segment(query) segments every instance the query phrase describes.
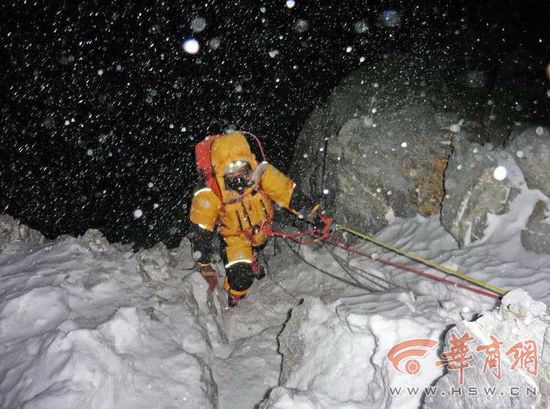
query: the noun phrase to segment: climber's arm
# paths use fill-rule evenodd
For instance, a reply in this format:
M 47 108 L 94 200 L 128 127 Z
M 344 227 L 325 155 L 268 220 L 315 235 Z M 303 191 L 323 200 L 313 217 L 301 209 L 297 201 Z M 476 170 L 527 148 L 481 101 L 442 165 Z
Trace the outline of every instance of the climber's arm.
M 190 236 L 193 247 L 195 260 L 202 264 L 209 263 L 212 255 L 212 243 L 215 236 L 216 226 L 221 208 L 221 201 L 211 189 L 206 188 L 200 190 L 195 193 L 192 201 L 190 213 L 190 219 L 191 223 Z
M 302 192 L 293 181 L 273 166 L 268 164 L 263 173 L 261 181 L 261 188 L 273 201 L 296 215 L 303 215 L 308 213 L 317 207 L 314 201 Z

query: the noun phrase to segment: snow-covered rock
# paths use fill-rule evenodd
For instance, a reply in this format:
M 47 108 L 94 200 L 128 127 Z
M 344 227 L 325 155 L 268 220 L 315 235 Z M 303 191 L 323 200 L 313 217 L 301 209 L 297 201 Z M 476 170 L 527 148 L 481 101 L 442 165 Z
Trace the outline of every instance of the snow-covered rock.
M 549 359 L 550 337 L 549 327 L 550 320 L 545 303 L 534 301 L 524 290 L 514 290 L 504 297 L 499 308 L 485 314 L 474 322 L 464 321 L 459 323 L 447 333 L 445 353 L 450 349 L 452 339 L 467 341 L 462 352 L 468 365 L 463 369 L 463 378 L 461 383 L 459 369 L 448 369 L 447 374 L 437 381 L 434 386 L 439 392 L 425 398 L 425 408 L 508 408 L 538 408 L 547 407 L 550 394 L 550 363 Z M 488 344 L 494 348 L 485 349 Z M 458 361 L 453 365 L 460 366 Z
M 6 214 L 0 214 L 0 251 L 5 248 L 9 244 L 21 243 L 36 244 L 44 243 L 44 238 L 42 234 L 36 230 L 30 228 L 24 224 L 20 223 L 20 221 Z
M 550 318 L 545 304 L 535 301 L 521 289 L 506 294 L 498 308 L 485 313 L 475 321 L 461 321 L 458 317 L 465 311 L 457 305 L 443 310 L 435 297 L 415 297 L 410 293 L 390 293 L 349 298 L 329 305 L 308 297 L 303 304 L 293 309 L 291 317 L 279 337 L 280 352 L 284 355 L 280 386 L 272 390 L 268 398 L 260 405 L 260 409 L 302 408 L 306 409 L 405 408 L 482 408 L 487 407 L 510 408 L 526 408 L 543 407 L 550 392 L 548 355 Z M 486 357 L 494 357 L 492 350 L 483 347 L 495 341 L 501 343 L 499 380 L 495 375 L 498 366 L 488 366 Z M 467 340 L 468 350 L 458 349 L 457 353 L 449 353 L 455 339 L 466 334 L 472 338 Z M 460 383 L 460 371 L 452 367 L 452 358 L 466 356 L 467 366 Z M 535 344 L 535 356 L 528 353 Z M 401 342 L 415 342 L 407 346 Z
M 261 407 L 267 409 L 288 407 L 321 408 L 350 408 L 361 407 L 384 408 L 388 407 L 417 408 L 421 397 L 399 396 L 392 394 L 391 388 L 427 386 L 443 373 L 440 367 L 426 365 L 418 368 L 423 376 L 411 376 L 404 367 L 412 368 L 420 362 L 401 362 L 395 367 L 387 356 L 389 350 L 401 341 L 415 338 L 438 339 L 459 312 L 442 312 L 436 298 L 429 296 L 416 297 L 411 293 L 403 292 L 372 294 L 344 299 L 327 306 L 317 299 L 306 298 L 303 304 L 293 309 L 292 314 L 279 338 L 280 351 L 283 357 L 281 388 L 275 389 Z M 435 343 L 425 348 L 426 354 L 422 359 L 427 361 L 436 359 Z
M 510 204 L 521 192 L 525 184 L 521 173 L 512 157 L 502 149 L 495 149 L 489 144 L 483 146 L 463 140 L 457 139 L 453 145 L 453 153 L 449 161 L 445 176 L 445 195 L 441 212 L 441 221 L 443 226 L 457 241 L 460 247 L 467 246 L 477 241 L 485 239 L 489 231 L 489 215 L 501 215 L 510 211 Z
M 524 248 L 537 253 L 546 253 L 550 254 L 550 218 L 549 201 L 545 201 L 539 200 L 535 205 L 531 214 L 525 227 L 521 232 L 521 241 Z
M 147 249 L 142 249 L 135 255 L 138 262 L 139 270 L 145 282 L 157 282 L 168 281 L 175 276 L 174 270 L 175 262 L 166 246 L 162 243 L 158 243 L 154 247 Z
M 512 138 L 511 142 L 507 147 L 508 152 L 514 157 L 524 175 L 527 185 L 531 189 L 537 189 L 544 193 L 546 198 L 550 198 L 550 132 L 548 127 L 538 126 L 533 126 L 524 130 Z M 550 233 L 549 200 L 544 199 L 538 202 L 534 207 L 528 222 L 521 234 L 521 238 L 524 248 L 539 253 L 550 253 Z
M 523 173 L 529 189 L 540 189 L 546 196 L 550 197 L 550 128 L 541 126 L 531 126 L 521 132 L 512 138 L 507 148 L 508 152 L 515 157 L 515 159 Z
M 528 250 L 539 252 L 550 252 L 550 227 L 547 212 L 549 200 L 535 182 L 529 184 L 522 170 L 532 172 L 529 180 L 544 181 L 544 163 L 538 170 L 529 162 L 524 163 L 523 169 L 518 163 L 525 157 L 524 151 L 518 149 L 516 137 L 514 144 L 505 148 L 473 143 L 458 137 L 453 143 L 453 152 L 449 160 L 445 175 L 445 195 L 441 211 L 441 221 L 443 226 L 457 241 L 460 247 L 467 246 L 488 240 L 492 237 L 505 235 L 514 240 L 520 237 L 523 247 Z M 524 148 L 530 152 L 532 148 L 527 139 L 523 138 Z
M 203 278 L 195 272 L 188 239 L 168 253 L 155 248 L 143 260 L 129 248 L 107 242 L 99 231 L 89 231 L 79 239 L 66 236 L 38 246 L 17 242 L 0 254 L 0 408 L 38 407 L 45 409 L 63 407 L 137 408 L 141 407 L 184 408 L 340 409 L 417 407 L 424 400 L 425 391 L 444 371 L 434 364 L 443 348 L 443 334 L 458 321 L 473 319 L 494 308 L 494 299 L 380 263 L 383 258 L 402 263 L 403 259 L 365 243 L 357 247 L 373 257 L 354 257 L 339 249 L 332 253 L 323 247 L 297 247 L 272 255 L 268 277 L 254 283 L 251 293 L 234 309 L 225 309 L 222 288 L 210 293 Z M 493 235 L 494 240 L 459 250 L 452 237 L 443 230 L 437 217 L 418 217 L 395 221 L 377 236 L 381 239 L 506 289 L 523 287 L 537 299 L 550 302 L 550 255 L 529 253 L 507 234 Z M 394 346 L 413 337 L 432 340 L 432 347 L 424 344 L 425 356 L 395 361 L 396 355 L 387 356 Z M 522 202 L 514 200 L 499 226 L 509 226 L 514 235 L 530 216 Z M 504 299 L 517 316 L 542 316 L 541 304 L 508 298 Z M 170 277 L 159 275 L 159 280 L 143 281 L 139 271 L 144 260 L 149 271 L 170 272 Z M 536 200 L 543 195 L 537 189 L 517 197 Z M 530 322 L 535 332 L 545 330 L 535 320 L 527 319 L 522 325 Z M 419 376 L 409 375 L 421 366 Z
M 202 279 L 195 274 L 171 281 L 168 286 L 152 288 L 144 285 L 139 273 L 139 266 L 132 252 L 120 252 L 110 246 L 99 232 L 90 231 L 80 238 L 65 237 L 31 247 L 20 246 L 0 255 L 0 409 L 23 408 L 149 408 L 153 405 L 165 408 L 218 408 L 218 389 L 212 372 L 213 348 L 219 341 L 210 330 L 212 318 L 209 310 L 199 307 L 198 297 L 205 306 L 206 289 L 194 283 Z

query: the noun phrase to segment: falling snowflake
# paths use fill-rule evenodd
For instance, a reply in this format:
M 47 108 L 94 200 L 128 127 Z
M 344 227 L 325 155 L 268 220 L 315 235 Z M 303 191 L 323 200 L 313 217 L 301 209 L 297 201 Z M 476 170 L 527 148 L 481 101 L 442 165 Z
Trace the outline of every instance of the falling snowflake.
M 297 19 L 295 23 L 294 24 L 294 28 L 298 33 L 302 33 L 306 32 L 309 28 L 309 23 L 307 20 L 301 19 Z
M 366 20 L 362 20 L 355 23 L 354 24 L 354 31 L 359 34 L 362 34 L 368 32 L 369 26 L 368 28 L 368 23 Z
M 507 169 L 503 166 L 497 166 L 494 171 L 493 174 L 494 178 L 499 181 L 503 181 L 507 176 Z
M 200 17 L 196 17 L 192 19 L 190 26 L 192 31 L 197 32 L 201 32 L 205 29 L 206 25 L 206 21 L 204 18 Z
M 218 49 L 221 43 L 221 41 L 219 37 L 215 37 L 211 39 L 208 44 L 211 49 L 214 50 Z
M 461 129 L 460 125 L 458 124 L 452 124 L 450 127 L 450 131 L 454 133 L 459 133 Z
M 198 53 L 200 49 L 200 45 L 198 41 L 194 38 L 189 38 L 184 41 L 183 45 L 183 49 L 186 53 L 191 54 L 196 54 Z

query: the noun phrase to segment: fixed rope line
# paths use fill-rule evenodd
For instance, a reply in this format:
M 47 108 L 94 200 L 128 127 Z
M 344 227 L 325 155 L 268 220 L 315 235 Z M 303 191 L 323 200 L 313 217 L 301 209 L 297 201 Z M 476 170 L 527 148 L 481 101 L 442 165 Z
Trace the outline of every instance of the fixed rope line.
M 358 275 L 373 284 L 385 290 L 391 290 L 393 285 L 398 286 L 388 280 L 378 276 L 368 271 L 355 266 L 350 265 L 348 262 L 338 255 L 328 247 L 329 242 L 325 241 L 323 244 L 328 252 L 334 259 L 344 270 L 348 269 L 356 271 Z M 380 282 L 376 282 L 376 280 L 380 280 L 384 284 L 383 286 Z M 351 271 L 347 273 L 351 275 Z
M 378 292 L 379 290 L 372 288 L 366 286 L 362 284 L 357 284 L 356 282 L 350 281 L 329 272 L 316 266 L 308 261 L 296 250 L 291 246 L 289 242 L 286 241 L 284 242 L 293 253 L 302 261 L 307 265 L 322 273 L 342 282 L 354 287 L 374 292 Z
M 362 286 L 366 285 L 364 284 L 350 272 L 350 267 L 336 257 L 332 252 L 327 249 L 329 253 L 340 267 L 351 279 L 357 283 Z M 375 282 L 371 279 L 364 277 L 362 278 L 364 278 L 372 284 L 373 284 L 378 287 L 380 287 L 380 285 Z M 359 274 L 356 275 L 360 276 Z
M 368 258 L 386 265 L 392 266 L 400 269 L 404 271 L 408 271 L 423 277 L 429 278 L 433 280 L 468 290 L 491 298 L 498 299 L 500 298 L 500 296 L 491 292 L 475 287 L 458 282 L 455 282 L 444 277 L 440 277 L 426 272 L 401 263 L 394 262 L 380 257 L 375 257 L 371 254 L 354 249 L 354 248 L 337 243 L 326 241 L 330 245 L 343 249 L 350 253 Z
M 507 290 L 494 286 L 486 282 L 471 276 L 437 263 L 434 261 L 423 257 L 412 252 L 407 251 L 393 245 L 385 242 L 369 234 L 363 233 L 348 227 L 340 225 L 335 225 L 336 230 L 347 232 L 358 237 L 371 242 L 386 249 L 433 268 L 444 273 L 454 276 L 485 289 L 489 290 L 501 296 L 506 294 Z M 455 285 L 462 286 L 458 283 L 454 283 Z

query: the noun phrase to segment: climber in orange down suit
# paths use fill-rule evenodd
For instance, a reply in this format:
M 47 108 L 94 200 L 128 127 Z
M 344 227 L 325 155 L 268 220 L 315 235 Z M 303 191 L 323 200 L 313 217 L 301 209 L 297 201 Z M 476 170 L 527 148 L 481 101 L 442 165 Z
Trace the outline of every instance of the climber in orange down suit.
M 208 170 L 203 176 L 205 180 L 204 186 L 195 192 L 190 211 L 191 231 L 190 235 L 193 246 L 193 252 L 199 271 L 208 283 L 211 290 L 217 286 L 217 273 L 211 265 L 212 245 L 216 235 L 221 236 L 226 274 L 224 288 L 228 293 L 228 303 L 232 308 L 248 293 L 255 278 L 262 278 L 265 274 L 257 259 L 258 252 L 264 247 L 267 240 L 275 210 L 275 204 L 290 211 L 294 214 L 312 221 L 318 226 L 322 226 L 326 219 L 320 216 L 320 207 L 300 191 L 292 180 L 267 162 L 258 163 L 243 132 L 234 131 L 220 135 L 208 137 L 204 142 L 202 153 L 196 150 L 197 164 L 201 161 Z

